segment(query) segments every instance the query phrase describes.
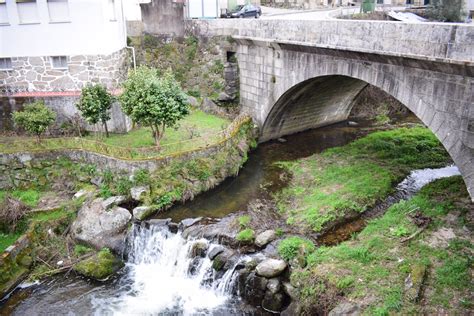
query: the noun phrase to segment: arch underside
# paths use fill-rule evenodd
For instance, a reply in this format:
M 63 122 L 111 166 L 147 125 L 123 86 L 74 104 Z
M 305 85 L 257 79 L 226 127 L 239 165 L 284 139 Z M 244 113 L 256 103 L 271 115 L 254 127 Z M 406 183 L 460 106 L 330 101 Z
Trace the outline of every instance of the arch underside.
M 345 76 L 334 75 L 319 77 L 305 81 L 296 85 L 283 94 L 273 107 L 264 124 L 260 140 L 263 141 L 277 138 L 283 136 L 339 122 L 347 119 L 349 115 L 356 97 L 368 84 L 361 80 Z
M 332 75 L 326 75 L 304 80 L 294 85 L 279 97 L 277 102 L 272 106 L 261 128 L 260 141 L 275 139 L 286 135 L 343 121 L 347 119 L 353 107 L 355 98 L 369 83 L 364 80 L 342 75 L 336 74 Z M 474 149 L 466 145 L 460 134 L 455 112 L 436 111 L 435 107 L 441 107 L 447 102 L 442 98 L 433 106 L 417 96 L 417 88 L 404 85 L 400 85 L 400 81 L 391 80 L 386 84 L 377 86 L 397 99 L 416 115 L 425 125 L 433 131 L 446 149 L 460 170 L 472 198 L 474 202 Z M 446 93 L 450 92 L 445 88 Z

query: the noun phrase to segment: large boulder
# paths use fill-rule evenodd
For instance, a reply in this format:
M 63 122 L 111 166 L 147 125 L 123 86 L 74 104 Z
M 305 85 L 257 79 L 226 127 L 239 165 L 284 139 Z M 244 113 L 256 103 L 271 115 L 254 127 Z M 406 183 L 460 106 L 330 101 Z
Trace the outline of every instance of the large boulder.
M 256 270 L 257 275 L 268 278 L 272 278 L 277 276 L 281 274 L 286 269 L 287 265 L 287 264 L 284 260 L 272 259 L 266 259 L 257 265 Z
M 108 249 L 103 249 L 91 257 L 77 263 L 73 266 L 73 270 L 87 277 L 97 280 L 102 281 L 107 279 L 121 268 L 123 267 L 123 262 L 115 257 Z
M 124 244 L 124 238 L 126 234 L 128 226 L 132 216 L 128 210 L 114 205 L 121 199 L 106 199 L 99 198 L 92 201 L 86 202 L 79 211 L 77 217 L 72 226 L 71 231 L 72 236 L 77 242 L 87 244 L 97 249 L 108 248 L 119 254 L 123 248 Z
M 252 306 L 261 306 L 263 298 L 264 300 L 268 280 L 265 278 L 257 276 L 253 271 L 247 275 L 246 273 L 242 273 L 242 277 L 246 276 L 245 282 L 243 288 L 241 291 L 242 298 Z
M 281 311 L 284 305 L 285 301 L 285 297 L 283 293 L 276 293 L 274 294 L 269 291 L 268 290 L 265 294 L 264 298 L 261 305 L 264 310 L 274 313 L 277 313 Z

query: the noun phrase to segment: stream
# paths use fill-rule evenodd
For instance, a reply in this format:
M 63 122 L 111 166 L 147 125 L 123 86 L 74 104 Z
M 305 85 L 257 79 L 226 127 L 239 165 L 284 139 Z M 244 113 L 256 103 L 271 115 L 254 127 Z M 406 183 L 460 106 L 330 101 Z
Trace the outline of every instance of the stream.
M 209 251 L 218 245 L 204 239 L 196 240 L 186 240 L 179 233 L 171 233 L 166 226 L 134 224 L 128 239 L 126 266 L 117 277 L 103 283 L 88 281 L 71 273 L 47 279 L 40 284 L 22 285 L 0 304 L 0 315 L 135 315 L 257 315 L 266 313 L 244 303 L 237 297 L 235 267 L 249 259 L 252 255 L 241 256 L 234 266 L 223 273 L 216 273 L 209 258 L 195 254 L 194 245 L 198 243 Z M 255 199 L 269 199 L 271 193 L 282 189 L 287 181 L 283 170 L 273 164 L 277 161 L 294 160 L 312 155 L 325 149 L 346 144 L 366 133 L 363 128 L 370 126 L 368 122 L 362 122 L 355 127 L 342 123 L 285 137 L 284 141 L 273 141 L 261 145 L 249 155 L 249 159 L 238 176 L 228 179 L 214 189 L 198 196 L 191 202 L 176 206 L 154 218 L 171 218 L 175 223 L 187 218 L 203 217 L 220 218 L 232 213 L 246 209 L 247 205 Z M 424 185 L 438 178 L 459 174 L 455 165 L 444 168 L 417 170 L 399 184 L 395 193 L 382 203 L 381 210 L 402 199 L 408 199 Z M 345 238 L 341 232 L 362 230 L 368 217 L 364 217 L 350 223 L 355 227 L 339 227 L 322 238 L 327 238 L 324 244 L 333 244 Z M 374 216 L 383 212 L 376 207 L 370 214 Z

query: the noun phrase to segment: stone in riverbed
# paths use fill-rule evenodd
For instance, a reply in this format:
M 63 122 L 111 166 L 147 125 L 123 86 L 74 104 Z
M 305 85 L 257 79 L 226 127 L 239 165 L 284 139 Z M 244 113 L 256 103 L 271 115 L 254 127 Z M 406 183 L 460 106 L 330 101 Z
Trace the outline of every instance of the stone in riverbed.
M 272 294 L 275 294 L 280 291 L 281 287 L 281 283 L 279 279 L 277 278 L 273 278 L 268 280 L 267 287 L 268 291 Z
M 225 250 L 225 248 L 221 246 L 215 246 L 209 251 L 208 256 L 210 260 L 214 260 L 214 258 Z
M 126 196 L 113 196 L 108 198 L 102 202 L 102 205 L 105 210 L 108 210 L 114 206 L 116 206 L 123 203 L 127 200 Z
M 193 258 L 196 257 L 205 257 L 207 249 L 208 249 L 208 244 L 205 242 L 202 241 L 198 241 L 194 243 L 191 250 L 191 255 Z
M 130 193 L 133 200 L 140 201 L 142 201 L 145 195 L 150 191 L 150 187 L 148 186 L 139 186 L 137 187 L 133 187 L 130 189 Z
M 242 297 L 250 304 L 254 306 L 260 306 L 265 295 L 267 285 L 268 281 L 266 278 L 258 276 L 253 272 L 249 274 L 245 280 L 245 286 L 243 290 Z
M 298 292 L 296 288 L 292 286 L 289 282 L 284 282 L 283 285 L 283 289 L 286 294 L 294 300 L 297 300 L 298 298 Z
M 71 233 L 72 237 L 79 243 L 84 243 L 97 249 L 108 248 L 117 253 L 121 251 L 124 245 L 124 238 L 127 232 L 128 226 L 132 216 L 128 210 L 117 206 L 111 207 L 111 204 L 105 202 L 101 197 L 97 199 L 84 203 L 79 211 L 76 220 L 72 223 Z
M 281 293 L 277 293 L 273 294 L 268 291 L 267 291 L 262 302 L 262 308 L 267 311 L 269 311 L 273 313 L 277 313 L 281 311 L 284 305 L 285 296 Z
M 138 220 L 143 220 L 153 211 L 151 207 L 147 206 L 138 206 L 140 207 L 135 207 L 132 212 L 133 213 L 133 217 Z
M 259 246 L 257 247 L 262 247 L 266 245 L 275 239 L 276 239 L 276 234 L 274 230 L 267 230 L 263 232 L 259 234 L 258 234 L 255 240 L 255 245 Z
M 281 274 L 286 268 L 287 267 L 287 263 L 283 260 L 273 259 L 266 259 L 257 265 L 256 270 L 257 274 L 264 277 L 268 278 L 272 278 L 277 276 Z
M 103 281 L 105 280 L 115 273 L 121 268 L 123 267 L 123 262 L 115 257 L 108 249 L 105 248 L 100 251 L 91 257 L 77 263 L 73 266 L 73 270 L 85 276 L 96 280 Z
M 203 217 L 199 217 L 197 218 L 193 218 L 183 219 L 179 224 L 182 229 L 185 229 L 194 225 L 199 222 L 203 219 Z

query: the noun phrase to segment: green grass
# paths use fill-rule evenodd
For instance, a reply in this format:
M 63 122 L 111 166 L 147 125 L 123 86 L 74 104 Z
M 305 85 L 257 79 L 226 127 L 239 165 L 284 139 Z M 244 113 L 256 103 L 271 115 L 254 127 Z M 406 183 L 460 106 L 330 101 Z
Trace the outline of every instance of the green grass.
M 470 308 L 469 295 L 474 288 L 471 278 L 473 271 L 472 251 L 474 247 L 471 232 L 466 232 L 464 223 L 468 212 L 469 204 L 460 204 L 461 199 L 467 200 L 468 195 L 461 177 L 457 176 L 438 180 L 426 186 L 412 200 L 399 202 L 388 209 L 382 217 L 371 220 L 365 228 L 353 239 L 332 247 L 321 247 L 307 257 L 309 268 L 298 271 L 294 278 L 301 284 L 311 285 L 322 280 L 327 286 L 342 290 L 347 299 L 357 302 L 368 302 L 363 315 L 415 314 L 438 314 L 442 311 L 448 314 L 466 314 Z M 426 216 L 430 216 L 433 220 L 426 230 L 407 243 L 400 242 L 403 237 L 418 230 L 408 216 L 418 209 Z M 434 248 L 429 245 L 430 235 L 442 227 L 452 229 L 458 237 L 451 241 L 448 248 Z M 425 288 L 423 305 L 416 303 L 404 289 L 406 279 L 410 274 L 414 283 L 423 282 Z M 460 217 L 458 222 L 446 221 L 446 217 L 452 211 Z M 306 309 L 312 304 L 318 305 L 318 294 L 309 300 L 305 298 Z M 424 273 L 426 269 L 428 276 L 424 281 L 420 279 Z M 403 234 L 399 234 L 400 227 L 404 227 Z
M 90 135 L 82 139 L 72 138 L 51 138 L 43 139 L 40 144 L 36 142 L 30 137 L 0 137 L 0 152 L 10 153 L 15 152 L 59 149 L 72 148 L 77 148 L 105 154 L 115 157 L 128 159 L 139 158 L 161 157 L 180 152 L 193 150 L 207 146 L 223 139 L 222 131 L 231 123 L 227 120 L 213 115 L 207 114 L 199 110 L 193 110 L 190 114 L 182 120 L 176 128 L 167 128 L 160 144 L 160 148 L 155 147 L 154 140 L 152 136 L 151 129 L 146 127 L 137 128 L 125 134 L 113 134 L 108 138 L 103 137 L 99 139 L 94 135 Z
M 194 110 L 191 114 L 187 116 L 181 121 L 180 121 L 177 129 L 170 128 L 166 129 L 163 139 L 161 140 L 161 144 L 164 148 L 170 144 L 185 141 L 191 139 L 191 133 L 194 133 L 195 138 L 200 137 L 207 138 L 210 140 L 225 127 L 229 124 L 229 121 L 210 114 L 205 113 L 199 110 Z M 113 134 L 108 138 L 103 138 L 102 141 L 107 144 L 115 146 L 134 148 L 147 147 L 155 145 L 152 135 L 151 129 L 147 127 L 143 127 L 132 130 L 126 134 Z M 193 148 L 193 142 L 189 142 L 185 147 L 190 149 Z M 94 139 L 94 136 L 89 136 L 90 139 Z
M 21 233 L 16 233 L 8 234 L 0 233 L 0 253 L 1 253 L 7 248 L 15 242 L 21 235 Z
M 21 201 L 27 205 L 31 207 L 36 207 L 38 204 L 41 194 L 39 191 L 32 189 L 28 189 L 26 190 L 20 190 L 8 191 L 0 190 L 0 202 L 3 202 L 7 194 L 11 194 L 12 197 Z
M 336 220 L 362 212 L 387 196 L 393 191 L 393 186 L 404 177 L 413 169 L 445 166 L 450 160 L 449 156 L 434 135 L 426 128 L 417 127 L 408 129 L 403 128 L 372 133 L 345 146 L 333 148 L 307 158 L 292 162 L 282 162 L 281 165 L 287 167 L 293 175 L 290 185 L 277 195 L 278 206 L 280 210 L 287 218 L 287 224 L 300 226 L 302 229 L 317 232 L 323 231 Z
M 313 242 L 307 239 L 296 236 L 292 236 L 284 239 L 279 243 L 278 248 L 278 252 L 283 259 L 289 261 L 295 258 L 299 255 L 305 256 L 315 251 L 315 246 Z
M 250 242 L 254 240 L 255 238 L 255 232 L 251 229 L 247 228 L 239 232 L 236 236 L 236 240 L 243 242 Z
M 251 221 L 251 216 L 249 215 L 243 215 L 238 218 L 239 224 L 241 228 L 247 228 Z

